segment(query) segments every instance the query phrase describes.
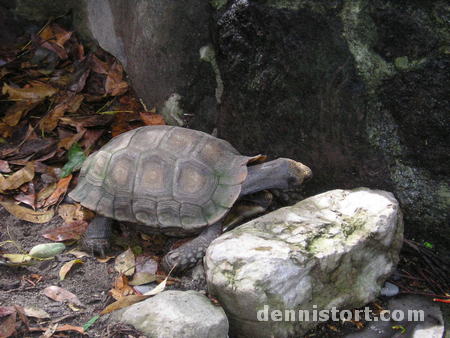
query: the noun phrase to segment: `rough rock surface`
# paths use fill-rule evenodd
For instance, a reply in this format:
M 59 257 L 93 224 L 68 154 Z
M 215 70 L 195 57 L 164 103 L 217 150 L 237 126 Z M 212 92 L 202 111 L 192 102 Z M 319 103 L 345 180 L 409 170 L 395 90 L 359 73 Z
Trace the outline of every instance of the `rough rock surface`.
M 195 291 L 165 291 L 157 295 L 142 302 L 130 306 L 125 309 L 114 314 L 113 319 L 133 326 L 150 337 L 155 338 L 177 337 L 196 338 L 203 338 L 228 337 L 228 321 L 222 308 L 218 306 L 213 305 L 209 299 L 204 295 Z
M 218 135 L 232 142 L 240 152 L 251 154 L 263 151 L 270 156 L 293 158 L 309 165 L 315 174 L 314 183 L 306 187 L 308 195 L 336 188 L 352 188 L 363 186 L 392 191 L 399 200 L 405 213 L 406 234 L 411 238 L 426 240 L 430 238 L 447 246 L 450 235 L 450 162 L 448 156 L 450 152 L 450 105 L 447 89 L 450 85 L 449 22 L 450 7 L 446 1 L 353 0 L 339 1 L 305 0 L 266 0 L 260 1 L 232 0 L 216 11 L 217 59 L 223 82 L 224 92 L 219 113 Z
M 383 283 L 397 264 L 403 237 L 403 222 L 398 203 L 390 192 L 362 188 L 353 190 L 333 190 L 304 200 L 293 206 L 283 208 L 251 221 L 216 239 L 208 249 L 205 259 L 205 267 L 209 292 L 218 299 L 224 308 L 230 321 L 230 330 L 235 336 L 282 337 L 303 333 L 317 323 L 313 322 L 258 321 L 257 312 L 267 305 L 269 310 L 302 310 L 360 307 L 374 299 L 378 294 Z

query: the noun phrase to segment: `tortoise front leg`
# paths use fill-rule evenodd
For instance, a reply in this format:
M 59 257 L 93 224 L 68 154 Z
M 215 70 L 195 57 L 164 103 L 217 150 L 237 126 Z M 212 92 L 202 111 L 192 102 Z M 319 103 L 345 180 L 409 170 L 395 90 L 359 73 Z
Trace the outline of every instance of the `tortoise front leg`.
M 84 235 L 81 240 L 81 247 L 91 253 L 95 254 L 96 253 L 105 256 L 105 251 L 109 248 L 112 231 L 112 219 L 101 216 L 96 216 L 90 223 L 85 234 Z
M 173 268 L 176 273 L 178 273 L 195 266 L 199 260 L 203 258 L 210 243 L 222 233 L 222 221 L 219 222 L 207 227 L 202 233 L 192 240 L 169 252 L 164 256 L 161 262 L 164 270 L 168 272 Z

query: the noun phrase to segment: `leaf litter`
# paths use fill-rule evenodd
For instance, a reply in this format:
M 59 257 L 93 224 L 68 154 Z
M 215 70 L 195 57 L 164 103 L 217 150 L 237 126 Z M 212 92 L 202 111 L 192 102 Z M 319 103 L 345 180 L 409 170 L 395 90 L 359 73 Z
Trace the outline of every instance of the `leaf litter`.
M 164 290 L 166 274 L 156 274 L 160 250 L 152 247 L 148 238 L 145 248 L 145 257 L 157 257 L 151 272 L 134 273 L 134 253 L 129 249 L 121 268 L 128 276 L 118 272 L 114 283 L 114 262 L 109 258 L 102 261 L 69 247 L 81 238 L 94 214 L 77 203 L 64 202 L 65 195 L 77 184 L 78 172 L 85 158 L 115 136 L 141 126 L 165 124 L 164 119 L 154 109 L 147 111 L 128 84 L 123 67 L 115 58 L 99 48 L 91 49 L 85 47 L 74 31 L 66 28 L 57 20 L 50 20 L 39 32 L 17 40 L 18 44 L 0 52 L 0 213 L 0 218 L 5 220 L 0 227 L 0 258 L 0 290 L 8 290 L 14 297 L 0 295 L 0 302 L 28 305 L 23 309 L 18 306 L 0 307 L 0 337 L 38 333 L 47 338 L 55 334 L 95 330 L 100 311 L 108 305 L 98 296 L 110 289 L 110 294 L 126 303 L 130 298 L 143 299 L 149 297 L 141 295 L 129 283 L 129 279 L 148 285 L 163 280 L 154 293 Z M 42 294 L 62 304 L 58 309 L 59 318 L 55 316 L 54 304 L 34 306 L 36 297 L 26 293 L 28 288 L 41 290 Z M 67 317 L 69 321 L 75 315 L 75 324 L 58 324 Z M 86 290 L 87 279 L 95 282 Z M 142 261 L 141 248 L 136 259 Z M 14 267 L 21 267 L 26 270 L 10 270 Z M 84 303 L 88 308 L 80 310 Z M 28 317 L 33 324 L 30 328 Z M 45 243 L 46 239 L 55 243 Z

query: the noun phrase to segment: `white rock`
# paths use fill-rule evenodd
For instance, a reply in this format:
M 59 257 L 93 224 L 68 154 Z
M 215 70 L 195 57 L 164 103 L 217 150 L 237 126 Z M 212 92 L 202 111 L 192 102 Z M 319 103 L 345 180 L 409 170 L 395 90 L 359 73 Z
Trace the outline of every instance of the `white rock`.
M 123 311 L 119 312 L 114 315 L 114 320 L 129 324 L 150 337 L 155 338 L 179 337 L 192 338 L 203 338 L 228 337 L 228 321 L 223 309 L 219 306 L 213 305 L 209 299 L 204 295 L 195 291 L 165 291 L 157 295 L 144 301 L 128 307 Z
M 219 299 L 229 318 L 231 332 L 238 337 L 252 336 L 263 337 L 285 337 L 296 334 L 302 334 L 318 322 L 258 321 L 257 312 L 267 306 L 272 310 L 320 310 L 335 307 L 343 309 L 359 307 L 371 301 L 377 296 L 384 281 L 390 275 L 398 261 L 403 235 L 403 223 L 398 203 L 391 193 L 362 188 L 353 190 L 333 190 L 304 200 L 293 206 L 280 209 L 245 224 L 215 240 L 210 246 L 205 257 L 205 267 L 209 292 Z

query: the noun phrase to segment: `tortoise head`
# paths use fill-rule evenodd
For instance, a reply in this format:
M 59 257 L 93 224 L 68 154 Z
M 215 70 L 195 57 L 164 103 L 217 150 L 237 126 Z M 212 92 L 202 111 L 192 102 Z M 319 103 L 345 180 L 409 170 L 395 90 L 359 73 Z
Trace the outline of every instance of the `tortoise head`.
M 311 169 L 307 166 L 299 162 L 289 159 L 282 159 L 287 162 L 288 168 L 287 172 L 289 177 L 287 179 L 289 188 L 294 188 L 298 187 L 313 177 Z

